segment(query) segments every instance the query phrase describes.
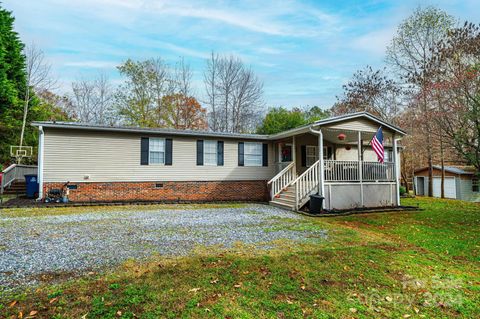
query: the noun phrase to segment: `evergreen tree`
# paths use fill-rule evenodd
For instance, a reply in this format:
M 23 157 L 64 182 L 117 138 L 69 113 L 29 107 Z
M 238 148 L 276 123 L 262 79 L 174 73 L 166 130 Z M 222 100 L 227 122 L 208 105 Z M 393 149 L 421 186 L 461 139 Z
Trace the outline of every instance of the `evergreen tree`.
M 13 28 L 14 18 L 10 12 L 0 8 L 0 162 L 6 163 L 10 158 L 9 153 L 9 146 L 18 143 L 17 139 L 21 126 L 23 111 L 23 107 L 22 102 L 26 84 L 25 61 L 25 57 L 22 52 L 24 46 L 20 40 L 18 35 Z

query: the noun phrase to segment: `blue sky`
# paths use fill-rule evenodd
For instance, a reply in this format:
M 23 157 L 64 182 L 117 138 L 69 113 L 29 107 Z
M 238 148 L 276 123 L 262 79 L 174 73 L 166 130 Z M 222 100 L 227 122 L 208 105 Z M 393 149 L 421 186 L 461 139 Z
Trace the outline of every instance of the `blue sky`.
M 202 74 L 206 59 L 212 50 L 218 53 L 236 55 L 253 68 L 264 83 L 266 106 L 294 106 L 317 105 L 329 108 L 341 91 L 341 87 L 356 70 L 367 65 L 382 67 L 384 63 L 384 52 L 398 25 L 405 18 L 418 6 L 435 5 L 445 10 L 462 21 L 480 22 L 480 0 L 398 1 L 269 1 L 214 1 L 110 0 L 3 0 L 2 6 L 13 12 L 16 18 L 16 28 L 25 43 L 34 43 L 44 51 L 60 84 L 58 91 L 67 91 L 74 79 L 94 77 L 98 72 L 106 72 L 114 83 L 121 81 L 115 67 L 128 58 L 141 59 L 152 57 L 160 57 L 173 65 L 181 55 L 190 63 L 194 71 L 194 83 L 196 94 L 201 98 L 203 93 Z

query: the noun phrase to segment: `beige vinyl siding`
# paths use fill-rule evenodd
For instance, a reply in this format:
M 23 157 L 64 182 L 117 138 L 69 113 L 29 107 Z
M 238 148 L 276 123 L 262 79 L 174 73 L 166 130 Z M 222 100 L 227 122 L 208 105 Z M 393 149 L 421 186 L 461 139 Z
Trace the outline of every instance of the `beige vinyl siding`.
M 350 120 L 324 126 L 327 128 L 342 130 L 360 131 L 367 132 L 376 132 L 380 126 L 379 124 L 373 121 L 363 118 L 359 118 L 351 120 Z
M 173 161 L 172 166 L 166 166 L 162 164 L 152 165 L 140 165 L 140 145 L 141 137 L 148 137 L 144 134 L 52 129 L 45 129 L 44 164 L 44 182 L 79 182 L 83 181 L 98 182 L 133 181 L 212 181 L 235 180 L 268 180 L 274 176 L 274 163 L 273 145 L 269 143 L 269 167 L 238 167 L 238 140 L 220 139 L 224 141 L 224 166 L 196 166 L 196 139 L 208 140 L 205 138 L 162 136 L 154 135 L 149 137 L 158 137 L 173 138 Z M 84 179 L 88 174 L 90 179 Z M 207 139 L 216 140 L 212 138 Z

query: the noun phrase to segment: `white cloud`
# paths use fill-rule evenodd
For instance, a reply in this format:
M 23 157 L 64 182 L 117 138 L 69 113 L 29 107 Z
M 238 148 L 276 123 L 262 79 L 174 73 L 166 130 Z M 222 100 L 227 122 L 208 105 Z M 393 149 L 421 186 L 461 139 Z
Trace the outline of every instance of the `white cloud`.
M 100 69 L 105 68 L 103 69 L 111 68 L 115 68 L 119 63 L 112 61 L 92 60 L 87 60 L 83 61 L 74 61 L 66 62 L 62 65 L 71 67 L 92 68 L 96 68 Z
M 395 33 L 395 28 L 389 27 L 384 29 L 372 31 L 354 39 L 351 43 L 351 47 L 355 49 L 360 50 L 378 56 L 384 56 L 386 48 L 389 44 Z

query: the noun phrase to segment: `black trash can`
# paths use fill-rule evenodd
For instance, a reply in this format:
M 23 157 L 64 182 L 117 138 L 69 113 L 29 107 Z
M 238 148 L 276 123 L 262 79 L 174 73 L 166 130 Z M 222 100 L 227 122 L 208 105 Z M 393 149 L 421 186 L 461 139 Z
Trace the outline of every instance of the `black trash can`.
M 309 207 L 310 213 L 315 214 L 320 214 L 322 211 L 322 206 L 324 198 L 324 197 L 318 194 L 313 194 L 315 195 L 310 195 L 310 203 Z

